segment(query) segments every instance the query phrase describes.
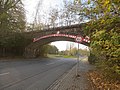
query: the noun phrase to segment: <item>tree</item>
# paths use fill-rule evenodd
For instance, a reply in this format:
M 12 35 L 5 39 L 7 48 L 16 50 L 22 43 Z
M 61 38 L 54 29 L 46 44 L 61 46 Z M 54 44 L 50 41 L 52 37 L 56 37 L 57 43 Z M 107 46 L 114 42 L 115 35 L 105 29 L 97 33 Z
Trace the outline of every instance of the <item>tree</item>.
M 24 10 L 21 0 L 1 0 L 0 3 L 0 52 L 2 56 L 4 56 L 8 53 L 16 50 L 17 52 L 17 49 L 21 50 L 21 49 L 19 45 L 19 43 L 22 39 L 24 42 L 23 37 L 24 39 L 23 35 L 18 35 L 23 32 L 24 32 L 25 28 L 25 22 L 26 24 Z M 19 47 L 17 47 L 18 45 Z M 20 46 L 21 44 L 22 45 L 21 43 Z
M 49 15 L 51 16 L 49 18 L 51 26 L 50 24 L 50 26 L 54 27 L 58 26 L 55 24 L 58 22 L 56 22 L 58 19 L 58 9 L 53 8 L 52 10 L 51 8 Z
M 117 47 L 119 47 L 120 37 L 119 33 L 120 23 L 120 19 L 119 15 L 120 11 L 120 0 L 88 0 L 88 2 L 84 4 L 82 2 L 79 4 L 83 5 L 84 9 L 83 8 L 84 16 L 87 16 L 90 22 L 89 21 L 84 29 L 86 34 L 91 37 L 91 42 L 90 46 L 92 51 L 91 52 L 93 57 L 91 58 L 92 62 L 94 58 L 94 62 L 98 64 L 96 65 L 100 67 L 99 68 L 103 73 L 104 76 L 108 79 L 108 78 L 120 81 L 118 78 L 120 73 L 119 71 L 118 73 L 120 66 L 120 59 L 119 61 L 120 52 L 119 54 L 120 49 Z M 74 0 L 76 1 L 80 1 L 82 0 Z M 81 12 L 80 13 L 81 15 Z
M 41 47 L 40 48 L 41 53 L 39 54 L 42 56 L 47 56 L 47 54 L 58 54 L 58 48 L 55 46 L 51 45 L 47 44 L 49 45 L 45 45 Z
M 64 6 L 62 10 L 61 9 L 62 13 L 61 11 L 62 15 L 61 13 L 62 20 L 65 26 L 67 26 L 75 23 L 79 23 L 78 18 L 80 17 L 76 14 L 75 10 L 76 12 L 76 5 L 74 5 L 74 3 L 70 1 L 66 1 L 64 0 Z
M 6 32 L 21 32 L 25 30 L 25 16 L 23 6 L 21 1 L 19 0 L 8 0 L 4 1 L 6 0 L 1 0 L 0 5 L 0 9 L 1 13 L 0 14 L 0 28 L 1 32 L 5 33 Z
M 57 47 L 52 45 L 48 45 L 48 46 L 47 50 L 48 54 L 58 54 L 58 48 Z
M 38 29 L 36 30 L 41 30 L 42 27 L 40 26 L 42 25 L 40 20 L 41 20 L 40 12 L 41 8 L 41 7 L 43 0 L 40 0 L 37 5 L 36 10 L 35 17 L 34 18 L 32 30 L 36 29 L 34 30 Z

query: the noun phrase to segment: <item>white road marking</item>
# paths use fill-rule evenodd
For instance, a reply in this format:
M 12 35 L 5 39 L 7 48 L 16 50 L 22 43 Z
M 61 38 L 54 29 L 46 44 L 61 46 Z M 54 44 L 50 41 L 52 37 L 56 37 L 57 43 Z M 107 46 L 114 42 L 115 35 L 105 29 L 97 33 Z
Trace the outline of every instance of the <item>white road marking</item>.
M 55 64 L 53 63 L 47 63 L 49 64 L 45 64 L 48 65 Z
M 0 76 L 6 75 L 10 73 L 8 72 L 6 73 L 1 73 Z

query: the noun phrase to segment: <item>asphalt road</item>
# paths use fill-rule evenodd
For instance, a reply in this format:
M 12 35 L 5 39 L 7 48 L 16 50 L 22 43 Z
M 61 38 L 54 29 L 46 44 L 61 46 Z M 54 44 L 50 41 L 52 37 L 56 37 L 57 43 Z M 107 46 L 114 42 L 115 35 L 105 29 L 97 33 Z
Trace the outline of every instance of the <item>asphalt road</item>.
M 45 90 L 56 80 L 62 75 L 69 70 L 76 64 L 76 60 L 75 59 L 71 59 L 59 58 L 57 59 L 45 59 L 37 60 L 21 61 L 10 61 L 0 62 L 0 90 Z

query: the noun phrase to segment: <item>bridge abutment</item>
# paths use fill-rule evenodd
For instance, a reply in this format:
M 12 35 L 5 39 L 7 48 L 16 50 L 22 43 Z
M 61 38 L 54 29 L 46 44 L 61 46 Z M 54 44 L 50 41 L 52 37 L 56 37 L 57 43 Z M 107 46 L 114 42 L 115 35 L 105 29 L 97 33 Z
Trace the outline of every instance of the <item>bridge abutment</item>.
M 35 52 L 37 50 L 30 48 L 26 48 L 24 53 L 24 57 L 27 58 L 35 58 L 36 57 Z

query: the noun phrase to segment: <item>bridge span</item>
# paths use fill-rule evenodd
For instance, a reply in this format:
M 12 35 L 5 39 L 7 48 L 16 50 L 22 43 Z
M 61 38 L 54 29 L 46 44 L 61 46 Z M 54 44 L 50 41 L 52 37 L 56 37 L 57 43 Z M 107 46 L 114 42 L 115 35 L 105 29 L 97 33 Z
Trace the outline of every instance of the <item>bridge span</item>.
M 31 41 L 29 45 L 25 48 L 25 57 L 36 57 L 37 53 L 40 53 L 40 51 L 39 47 L 43 47 L 42 46 L 55 41 L 68 41 L 80 43 L 85 45 L 89 46 L 90 40 L 90 38 L 86 35 L 85 34 L 83 28 L 85 25 L 83 22 L 82 24 L 78 24 L 69 26 L 65 26 L 52 28 L 41 30 L 33 31 L 25 33 L 27 34 L 25 35 L 31 37 Z

